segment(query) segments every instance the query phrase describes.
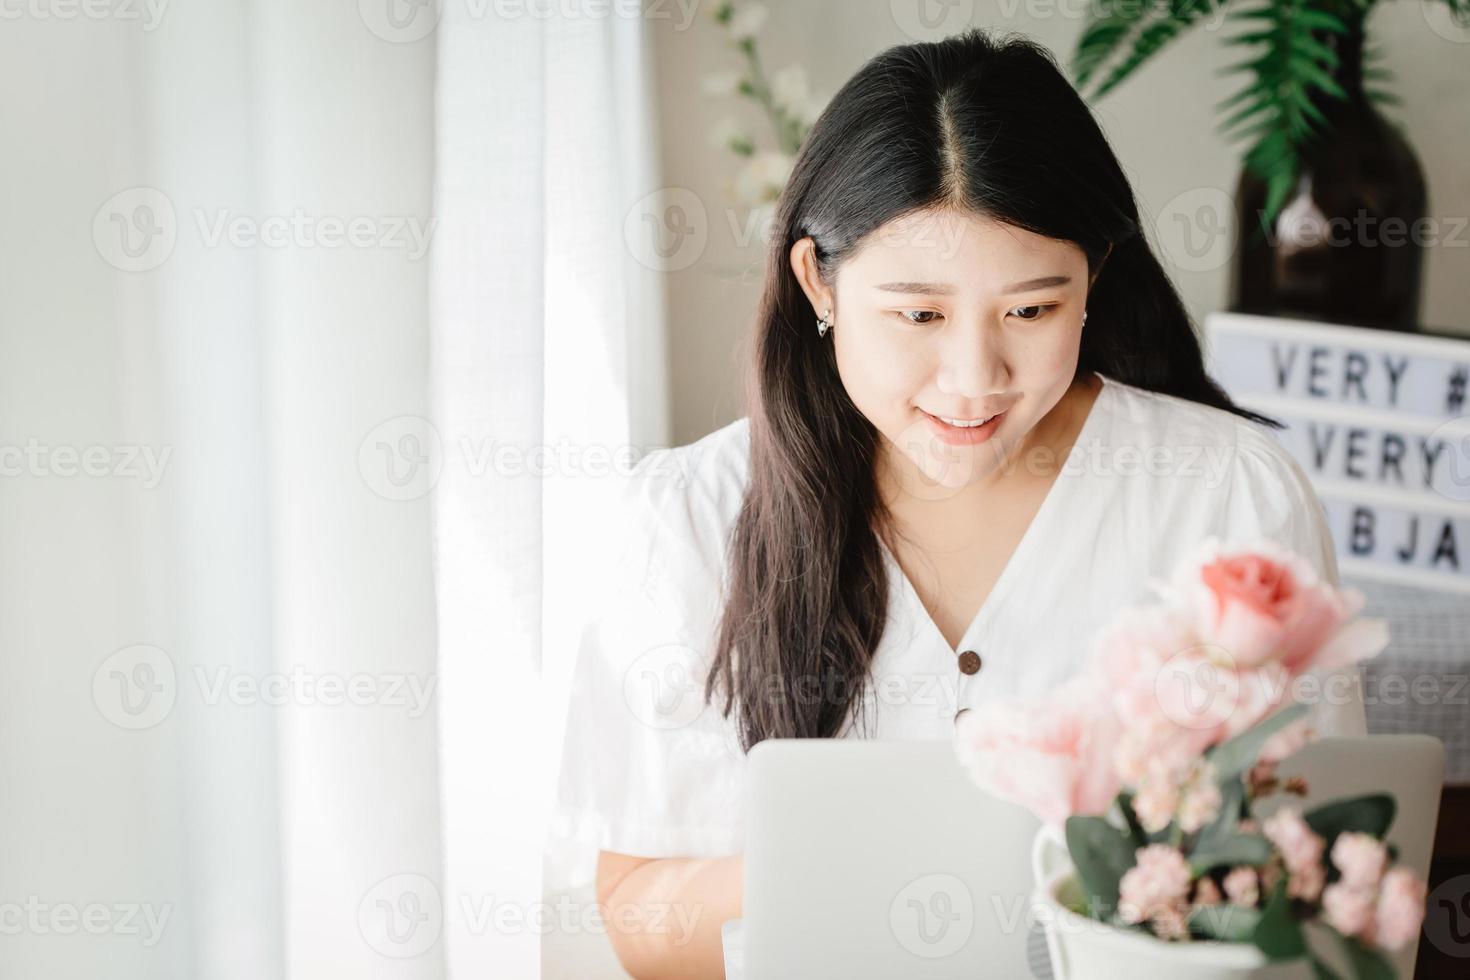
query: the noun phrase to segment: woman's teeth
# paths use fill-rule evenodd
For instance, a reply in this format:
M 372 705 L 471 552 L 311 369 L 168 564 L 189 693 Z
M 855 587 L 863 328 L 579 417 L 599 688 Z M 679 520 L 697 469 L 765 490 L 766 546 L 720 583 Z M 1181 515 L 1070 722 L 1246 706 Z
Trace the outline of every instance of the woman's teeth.
M 982 419 L 974 420 L 963 420 L 941 417 L 941 421 L 952 426 L 959 427 L 977 427 L 989 421 L 993 416 Z

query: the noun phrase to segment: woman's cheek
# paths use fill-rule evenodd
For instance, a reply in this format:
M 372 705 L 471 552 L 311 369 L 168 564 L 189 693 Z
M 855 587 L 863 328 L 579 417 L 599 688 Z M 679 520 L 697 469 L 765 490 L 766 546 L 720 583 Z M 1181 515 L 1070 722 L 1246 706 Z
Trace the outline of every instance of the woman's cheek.
M 856 324 L 838 343 L 836 352 L 839 372 L 854 402 L 867 413 L 880 410 L 901 400 L 906 405 L 922 388 L 925 374 L 923 349 L 911 337 L 902 336 L 901 331 L 889 330 L 868 323 Z

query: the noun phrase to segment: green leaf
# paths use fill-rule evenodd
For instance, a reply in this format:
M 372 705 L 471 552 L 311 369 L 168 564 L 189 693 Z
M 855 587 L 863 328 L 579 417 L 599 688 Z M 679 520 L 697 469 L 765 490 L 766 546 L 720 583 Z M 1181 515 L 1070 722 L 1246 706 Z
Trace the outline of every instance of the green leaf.
M 1249 865 L 1257 866 L 1264 864 L 1270 859 L 1272 851 L 1270 843 L 1262 836 L 1237 833 L 1212 842 L 1208 848 L 1196 845 L 1189 857 L 1191 867 L 1197 875 L 1219 866 Z
M 1226 903 L 1209 906 L 1196 906 L 1191 910 L 1188 921 L 1191 928 L 1213 939 L 1230 942 L 1250 942 L 1261 917 L 1260 911 Z
M 1312 968 L 1314 980 L 1341 980 L 1341 978 L 1314 954 L 1309 956 L 1309 962 Z
M 1342 34 L 1348 33 L 1349 29 L 1346 23 L 1334 15 L 1324 10 L 1307 7 L 1298 10 L 1294 16 L 1295 22 L 1312 28 L 1323 29 Z
M 1150 842 L 1148 832 L 1143 828 L 1132 805 L 1134 794 L 1126 791 L 1119 793 L 1117 800 L 1129 832 L 1129 836 L 1133 844 L 1137 848 L 1145 847 Z
M 1125 58 L 1115 63 L 1105 79 L 1094 92 L 1094 98 L 1101 98 L 1128 78 L 1139 67 L 1156 53 L 1193 26 L 1204 16 L 1225 4 L 1229 0 L 1169 0 L 1157 16 L 1136 15 L 1125 38 L 1120 38 L 1116 50 L 1126 48 L 1131 39 L 1131 49 Z M 1156 5 L 1133 0 L 1133 4 L 1150 14 L 1156 9 Z
M 1255 763 L 1264 744 L 1274 734 L 1306 714 L 1310 707 L 1305 704 L 1292 704 L 1259 722 L 1251 728 L 1229 740 L 1216 746 L 1207 753 L 1207 758 L 1215 768 L 1218 782 L 1235 778 Z
M 1334 928 L 1323 924 L 1323 928 L 1337 939 L 1344 951 L 1351 966 L 1355 980 L 1396 980 L 1396 974 L 1393 967 L 1381 952 L 1366 947 L 1356 939 L 1345 936 Z
M 1220 786 L 1221 802 L 1216 819 L 1201 829 L 1193 845 L 1196 851 L 1217 849 L 1223 842 L 1235 835 L 1238 820 L 1241 816 L 1245 793 L 1243 782 L 1238 778 L 1224 781 Z
M 1116 908 L 1119 896 L 1119 883 L 1124 873 L 1136 864 L 1135 848 L 1125 833 L 1099 816 L 1070 816 L 1065 822 L 1065 835 L 1069 853 L 1089 900 L 1107 913 Z
M 1339 834 L 1349 831 L 1369 834 L 1381 840 L 1393 822 L 1396 811 L 1396 803 L 1393 795 L 1380 793 L 1334 801 L 1307 812 L 1302 816 L 1310 828 L 1324 839 L 1328 853 Z
M 1276 887 L 1251 934 L 1250 941 L 1273 961 L 1296 959 L 1308 952 L 1304 933 L 1299 922 L 1293 917 L 1290 902 L 1285 893 L 1285 876 Z

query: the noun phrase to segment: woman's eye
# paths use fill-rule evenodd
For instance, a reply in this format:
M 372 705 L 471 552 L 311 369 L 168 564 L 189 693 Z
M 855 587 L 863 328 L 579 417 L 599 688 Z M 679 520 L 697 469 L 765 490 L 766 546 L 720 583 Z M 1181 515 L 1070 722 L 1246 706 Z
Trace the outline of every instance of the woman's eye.
M 919 325 L 926 325 L 935 321 L 931 319 L 914 319 L 909 314 L 916 314 L 920 316 L 926 316 L 936 317 L 940 315 L 936 311 L 924 310 L 906 310 L 898 312 L 900 316 L 907 321 Z
M 1052 305 L 1034 305 L 1015 308 L 1010 312 L 1022 320 L 1035 320 L 1040 318 L 1055 307 Z M 1036 311 L 1030 315 L 1023 315 L 1023 311 Z

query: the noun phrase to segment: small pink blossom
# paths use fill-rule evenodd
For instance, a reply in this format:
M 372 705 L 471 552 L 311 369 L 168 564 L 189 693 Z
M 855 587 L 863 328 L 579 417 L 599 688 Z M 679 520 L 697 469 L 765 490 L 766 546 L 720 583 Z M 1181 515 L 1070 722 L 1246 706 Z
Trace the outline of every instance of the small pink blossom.
M 1322 891 L 1321 898 L 1324 920 L 1344 936 L 1363 936 L 1371 931 L 1375 907 L 1375 892 L 1371 889 L 1353 886 L 1345 881 L 1340 880 L 1329 885 Z
M 1183 792 L 1179 810 L 1179 825 L 1185 833 L 1193 833 L 1212 821 L 1218 816 L 1222 798 L 1215 776 L 1214 768 L 1207 763 L 1201 766 Z
M 1196 882 L 1194 899 L 1193 904 L 1200 906 L 1212 906 L 1221 904 L 1224 896 L 1211 877 L 1203 876 Z
M 996 796 L 1027 807 L 1044 822 L 1060 826 L 1070 814 L 1097 815 L 1107 812 L 1122 785 L 1112 762 L 1120 729 L 1097 674 L 1076 674 L 1045 699 L 1029 703 L 996 703 L 983 705 L 962 714 L 956 725 L 955 747 L 958 756 L 976 782 Z
M 1286 892 L 1291 897 L 1315 902 L 1326 878 L 1321 864 L 1325 843 L 1322 838 L 1310 829 L 1295 807 L 1283 807 L 1264 822 L 1263 833 L 1279 849 L 1289 875 Z
M 1190 866 L 1179 849 L 1165 844 L 1152 844 L 1135 851 L 1136 865 L 1124 873 L 1120 882 L 1120 898 L 1119 915 L 1127 922 L 1136 923 L 1151 919 L 1184 905 L 1190 888 L 1191 874 Z
M 1287 886 L 1287 897 L 1300 899 L 1310 902 L 1317 901 L 1325 883 L 1325 871 L 1319 863 L 1290 871 Z
M 1343 882 L 1350 886 L 1372 892 L 1376 890 L 1387 863 L 1387 849 L 1381 841 L 1369 834 L 1349 831 L 1339 834 L 1331 850 L 1332 862 L 1341 872 Z
M 1189 938 L 1187 908 L 1178 906 L 1169 906 L 1156 911 L 1151 920 L 1154 933 L 1163 939 L 1173 941 L 1185 940 Z
M 1386 948 L 1397 949 L 1417 938 L 1424 919 L 1427 885 L 1404 867 L 1394 867 L 1383 876 L 1375 910 L 1376 930 L 1375 942 Z
M 1261 763 L 1272 765 L 1291 756 L 1316 738 L 1316 731 L 1305 717 L 1288 725 L 1268 738 L 1262 747 L 1258 757 Z
M 1313 831 L 1295 807 L 1286 806 L 1281 808 L 1263 823 L 1263 833 L 1280 851 L 1287 869 L 1291 871 L 1299 871 L 1320 862 L 1325 844 L 1322 838 Z
M 1237 866 L 1227 873 L 1223 881 L 1224 891 L 1230 902 L 1238 906 L 1253 908 L 1259 903 L 1259 887 L 1257 873 L 1254 868 L 1247 866 Z

